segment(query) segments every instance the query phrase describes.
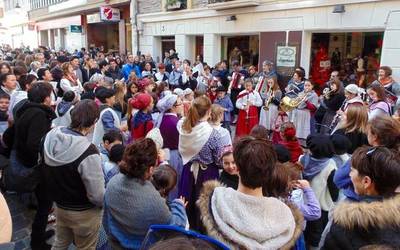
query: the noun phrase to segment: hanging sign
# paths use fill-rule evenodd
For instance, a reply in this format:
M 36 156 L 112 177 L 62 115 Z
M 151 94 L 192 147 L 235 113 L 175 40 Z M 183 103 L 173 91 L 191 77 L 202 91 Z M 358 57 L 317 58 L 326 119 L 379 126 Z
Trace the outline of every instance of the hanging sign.
M 120 11 L 119 9 L 106 6 L 104 7 L 100 7 L 100 19 L 103 21 L 120 21 Z
M 296 47 L 294 46 L 277 46 L 277 50 L 276 65 L 278 67 L 295 67 L 296 63 Z

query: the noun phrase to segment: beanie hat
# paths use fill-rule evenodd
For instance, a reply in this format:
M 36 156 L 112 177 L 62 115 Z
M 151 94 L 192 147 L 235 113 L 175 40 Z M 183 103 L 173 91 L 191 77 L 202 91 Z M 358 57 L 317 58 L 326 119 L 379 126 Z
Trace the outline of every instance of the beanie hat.
M 345 91 L 346 91 L 352 94 L 358 94 L 359 92 L 359 87 L 355 84 L 350 84 L 345 87 Z
M 150 95 L 146 93 L 138 93 L 131 98 L 130 103 L 131 106 L 136 109 L 142 110 L 149 106 L 151 102 L 152 98 L 151 95 Z
M 317 159 L 326 158 L 331 158 L 334 154 L 335 150 L 331 140 L 329 136 L 320 134 L 316 134 L 314 135 L 309 135 L 306 140 L 306 144 L 308 149 L 310 150 L 313 157 Z
M 125 148 L 126 147 L 121 144 L 114 144 L 110 150 L 110 156 L 109 158 L 111 162 L 117 163 L 121 161 L 124 153 Z
M 340 134 L 334 134 L 330 136 L 330 138 L 334 147 L 335 153 L 335 154 L 340 155 L 347 153 L 348 151 L 352 146 L 352 144 L 348 137 L 344 135 Z

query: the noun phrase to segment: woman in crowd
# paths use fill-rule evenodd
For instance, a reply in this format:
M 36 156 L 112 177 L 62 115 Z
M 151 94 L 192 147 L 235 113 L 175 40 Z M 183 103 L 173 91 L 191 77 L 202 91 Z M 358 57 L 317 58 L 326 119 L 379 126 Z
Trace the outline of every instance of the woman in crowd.
M 130 98 L 132 98 L 138 91 L 138 87 L 136 83 L 132 81 L 133 82 L 131 82 L 127 85 L 125 97 L 124 98 L 125 102 L 127 102 L 128 103 Z
M 313 126 L 314 114 L 317 108 L 318 102 L 318 97 L 316 93 L 313 89 L 313 85 L 311 81 L 307 80 L 304 83 L 304 92 L 301 92 L 303 96 L 303 100 L 300 100 L 300 104 L 291 112 L 290 119 L 293 123 L 296 129 L 296 138 L 304 140 L 311 134 Z M 301 96 L 296 98 L 301 98 Z
M 264 105 L 261 109 L 260 114 L 260 119 L 259 124 L 264 126 L 271 132 L 273 130 L 275 121 L 277 119 L 279 111 L 278 111 L 280 103 L 282 96 L 282 91 L 281 91 L 277 82 L 276 78 L 269 78 L 267 82 L 269 87 L 267 88 L 273 88 L 267 90 L 267 94 L 265 98 Z
M 1 62 L 0 65 L 0 75 L 8 73 L 12 73 L 12 70 L 10 65 L 6 62 Z
M 79 96 L 83 92 L 83 88 L 80 81 L 77 78 L 74 72 L 73 66 L 68 62 L 62 64 L 63 77 L 62 78 L 60 82 L 60 87 L 58 91 L 58 95 L 62 97 L 63 93 L 67 91 L 74 91 L 77 96 Z
M 283 139 L 278 143 L 281 145 L 285 147 L 290 153 L 291 162 L 295 163 L 299 160 L 299 156 L 303 154 L 303 150 L 296 136 L 296 129 L 292 122 L 286 122 L 281 125 L 280 130 L 280 137 Z
M 382 146 L 386 147 L 390 149 L 400 150 L 400 122 L 388 116 L 374 118 L 368 122 L 367 129 L 367 136 L 369 145 L 376 147 Z M 346 197 L 351 200 L 356 200 L 356 201 L 360 199 L 359 195 L 354 192 L 354 188 L 352 184 L 349 176 L 351 168 L 351 161 L 347 161 L 343 167 L 339 168 L 334 177 L 334 182 L 337 187 L 341 189 Z
M 104 178 L 101 163 L 101 158 L 96 147 L 86 137 L 93 130 L 95 122 L 99 117 L 99 109 L 94 101 L 90 100 L 83 100 L 77 104 L 71 113 L 71 125 L 68 127 L 57 127 L 51 130 L 46 136 L 44 142 L 44 165 L 43 170 L 45 182 L 52 199 L 56 204 L 56 211 L 57 221 L 55 242 L 52 249 L 62 250 L 68 248 L 72 243 L 79 249 L 95 249 L 98 237 L 98 232 L 101 221 L 104 192 Z
M 371 84 L 373 84 L 382 85 L 380 86 L 384 87 L 388 94 L 390 94 L 389 97 L 392 106 L 394 106 L 394 110 L 397 110 L 400 106 L 400 83 L 397 82 L 393 79 L 392 74 L 392 70 L 390 67 L 386 66 L 382 66 L 379 68 L 378 75 L 378 79 Z
M 323 98 L 319 109 L 317 112 L 316 120 L 320 125 L 320 133 L 324 134 L 328 134 L 330 129 L 329 129 L 335 116 L 337 111 L 344 105 L 345 101 L 344 89 L 341 82 L 337 79 L 329 82 L 329 86 L 324 91 Z
M 265 140 L 251 137 L 243 137 L 236 143 L 233 153 L 234 158 L 239 174 L 239 183 L 237 191 L 231 188 L 222 187 L 218 182 L 206 182 L 197 203 L 201 213 L 202 222 L 208 235 L 217 239 L 234 249 L 289 249 L 293 247 L 302 230 L 303 217 L 295 207 L 287 204 L 276 198 L 263 196 L 263 185 L 274 187 L 272 183 L 278 179 L 276 167 L 277 157 L 272 145 Z M 274 193 L 274 190 L 267 190 L 268 193 Z
M 155 188 L 150 180 L 154 170 L 157 166 L 157 162 L 158 154 L 156 144 L 150 139 L 142 139 L 126 147 L 120 166 L 120 172 L 109 181 L 104 198 L 104 208 L 103 225 L 106 232 L 112 249 L 139 249 L 142 242 L 150 226 L 154 224 L 172 224 L 183 227 L 186 225 L 186 215 L 184 209 L 184 201 L 180 200 L 174 200 L 171 204 L 169 209 L 165 200 Z
M 179 189 L 179 194 L 185 197 L 189 203 L 187 209 L 190 226 L 196 229 L 200 229 L 200 220 L 199 213 L 194 203 L 197 199 L 204 182 L 208 180 L 218 179 L 219 175 L 219 157 L 223 148 L 221 141 L 221 136 L 208 122 L 211 110 L 211 103 L 209 99 L 203 95 L 194 100 L 186 118 L 181 119 L 177 125 L 179 133 L 179 153 L 181 154 L 184 166 Z
M 400 214 L 400 195 L 396 191 L 400 185 L 400 156 L 399 151 L 380 146 L 378 147 L 369 147 L 365 146 L 356 150 L 352 156 L 350 177 L 356 194 L 361 198 L 358 202 L 343 202 L 336 207 L 333 213 L 333 223 L 326 238 L 323 248 L 327 250 L 334 249 L 342 249 L 346 250 L 361 249 L 373 245 L 376 247 L 370 249 L 396 249 L 400 244 L 400 238 L 398 234 L 400 230 L 400 219 L 398 215 Z
M 131 140 L 137 140 L 145 137 L 150 130 L 154 127 L 153 119 L 151 115 L 151 111 L 153 110 L 154 104 L 153 98 L 149 94 L 145 93 L 139 93 L 133 97 L 130 101 L 130 105 L 132 106 L 132 109 L 139 110 L 134 114 L 128 114 L 128 124 L 131 134 Z
M 142 73 L 142 77 L 154 76 L 153 75 L 154 73 L 152 67 L 150 63 L 145 63 L 144 69 L 143 69 Z
M 290 92 L 293 93 L 297 94 L 303 91 L 304 91 L 305 78 L 304 77 L 304 72 L 300 70 L 296 70 L 292 78 L 289 82 L 287 87 L 285 89 L 286 93 Z
M 367 92 L 369 97 L 371 101 L 371 102 L 369 106 L 369 118 L 370 120 L 377 117 L 388 116 L 392 115 L 391 114 L 391 108 L 390 104 L 386 102 L 386 95 L 384 87 L 379 84 L 372 84 L 368 87 Z
M 180 118 L 183 114 L 183 103 L 181 99 L 177 95 L 173 94 L 169 94 L 160 99 L 157 104 L 157 107 L 160 112 L 156 125 L 160 130 L 161 135 L 163 139 L 164 143 L 163 147 L 169 149 L 169 163 L 173 166 L 177 173 L 177 187 L 179 187 L 180 182 L 183 169 L 182 157 L 180 155 L 178 149 L 179 137 L 179 133 L 177 129 L 177 125 Z M 170 198 L 178 198 L 178 188 L 175 188 L 170 193 Z
M 368 112 L 367 108 L 361 103 L 354 103 L 348 106 L 346 110 L 341 117 L 342 120 L 334 134 L 340 134 L 346 136 L 351 142 L 351 148 L 349 148 L 348 153 L 351 154 L 355 151 L 354 150 L 363 145 L 368 145 L 368 141 L 366 132 L 367 130 L 368 116 Z
M 113 86 L 113 87 L 115 91 L 115 103 L 113 107 L 119 115 L 120 119 L 124 118 L 127 112 L 127 102 L 125 101 L 125 97 L 127 93 L 127 91 L 126 84 L 121 81 L 116 81 Z
M 218 132 L 221 136 L 221 142 L 223 143 L 224 147 L 227 146 L 231 146 L 232 144 L 231 136 L 229 131 L 225 128 L 221 126 L 223 118 L 224 118 L 224 108 L 217 104 L 213 104 L 211 107 L 211 112 L 209 122 L 212 127 L 218 131 Z

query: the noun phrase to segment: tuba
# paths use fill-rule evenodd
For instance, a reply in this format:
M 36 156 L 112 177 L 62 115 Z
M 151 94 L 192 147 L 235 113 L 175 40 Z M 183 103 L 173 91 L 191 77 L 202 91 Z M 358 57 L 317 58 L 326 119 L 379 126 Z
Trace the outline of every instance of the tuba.
M 287 96 L 283 97 L 281 102 L 280 104 L 280 108 L 285 112 L 289 112 L 295 109 L 308 98 L 308 93 L 304 91 L 297 95 L 297 97 L 291 98 Z

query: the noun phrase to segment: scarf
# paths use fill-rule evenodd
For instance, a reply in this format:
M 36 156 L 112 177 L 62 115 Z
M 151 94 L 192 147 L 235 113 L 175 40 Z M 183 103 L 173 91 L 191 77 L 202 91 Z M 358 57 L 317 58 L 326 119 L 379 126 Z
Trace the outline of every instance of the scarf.
M 389 76 L 389 77 L 384 78 L 378 81 L 380 82 L 382 86 L 385 86 L 390 84 L 394 82 L 393 78 Z
M 314 158 L 309 154 L 305 154 L 301 159 L 300 163 L 302 163 L 304 167 L 303 176 L 306 180 L 310 181 L 324 169 L 328 165 L 330 158 L 326 158 L 318 159 Z
M 179 134 L 179 152 L 182 156 L 183 164 L 187 163 L 196 155 L 197 155 L 209 139 L 213 130 L 210 124 L 206 121 L 198 123 L 195 127 L 193 127 L 191 132 L 187 132 L 182 129 L 184 119 L 182 119 L 178 122 L 177 127 Z
M 149 121 L 152 121 L 152 117 L 150 113 L 145 113 L 141 110 L 139 110 L 134 116 L 133 120 L 133 124 L 135 129 L 139 127 L 142 124 L 144 124 Z
M 70 81 L 73 85 L 77 85 L 77 80 L 75 76 L 69 74 L 65 76 L 66 79 Z

